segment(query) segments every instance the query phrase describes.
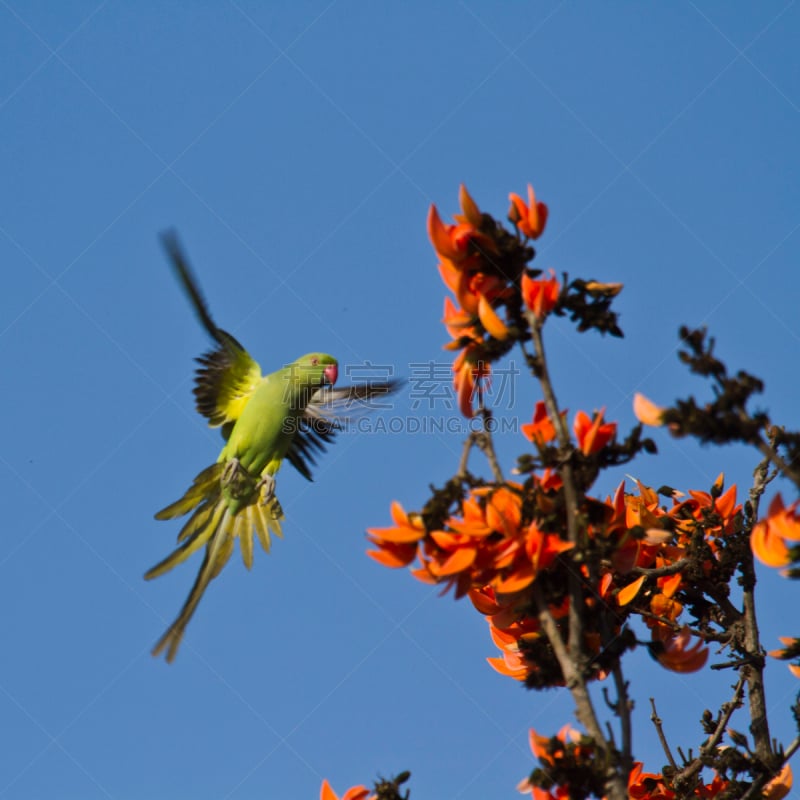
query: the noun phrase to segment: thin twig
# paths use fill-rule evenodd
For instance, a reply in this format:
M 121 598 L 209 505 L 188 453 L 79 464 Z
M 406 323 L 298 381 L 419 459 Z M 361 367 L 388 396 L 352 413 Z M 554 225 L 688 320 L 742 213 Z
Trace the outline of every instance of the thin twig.
M 666 757 L 672 768 L 677 771 L 678 767 L 672 754 L 664 733 L 662 721 L 657 712 L 655 703 L 655 699 L 651 696 L 650 701 L 652 712 L 650 718 L 654 725 Z
M 484 429 L 474 435 L 474 439 L 477 445 L 485 455 L 489 463 L 495 482 L 499 484 L 504 482 L 504 477 L 494 448 L 493 439 L 489 428 L 488 421 L 491 417 L 491 411 L 481 407 L 480 411 L 482 416 Z
M 720 742 L 734 711 L 741 707 L 745 681 L 744 677 L 740 675 L 739 679 L 736 685 L 732 699 L 721 706 L 721 713 L 717 725 L 714 731 L 700 748 L 699 754 L 691 763 L 684 767 L 674 779 L 676 784 L 684 784 L 695 778 L 704 766 L 704 756 L 714 751 Z
M 656 578 L 675 574 L 681 571 L 692 563 L 690 559 L 683 559 L 666 566 L 652 569 L 634 566 L 630 571 L 631 573 Z
M 459 479 L 463 479 L 467 477 L 468 473 L 468 461 L 471 450 L 475 444 L 476 432 L 471 431 L 465 441 L 456 476 Z

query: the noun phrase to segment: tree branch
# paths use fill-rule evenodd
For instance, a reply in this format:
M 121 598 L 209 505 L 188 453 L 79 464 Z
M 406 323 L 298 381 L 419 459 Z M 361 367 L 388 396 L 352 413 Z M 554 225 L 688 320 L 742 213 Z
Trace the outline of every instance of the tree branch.
M 656 729 L 658 737 L 660 741 L 666 757 L 671 767 L 677 771 L 678 769 L 677 764 L 672 754 L 664 733 L 662 721 L 657 712 L 654 698 L 650 696 L 650 702 L 652 711 L 650 718 Z

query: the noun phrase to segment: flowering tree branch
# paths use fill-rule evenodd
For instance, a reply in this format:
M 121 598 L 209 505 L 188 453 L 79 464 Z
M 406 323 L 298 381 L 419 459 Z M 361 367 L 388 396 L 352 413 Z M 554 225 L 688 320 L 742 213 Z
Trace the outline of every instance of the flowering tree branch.
M 551 736 L 530 731 L 531 748 L 539 764 L 521 786 L 537 800 L 596 798 L 650 800 L 769 798 L 779 800 L 789 792 L 792 779 L 787 760 L 800 746 L 800 737 L 785 750 L 771 740 L 764 686 L 764 654 L 757 623 L 754 557 L 800 578 L 800 510 L 776 496 L 765 519 L 758 520 L 759 501 L 768 483 L 779 473 L 800 485 L 800 436 L 773 425 L 765 412 L 748 412 L 747 401 L 764 387 L 743 370 L 731 377 L 703 331 L 680 330 L 685 349 L 679 355 L 692 371 L 711 379 L 715 399 L 702 405 L 690 396 L 665 409 L 637 394 L 633 408 L 641 424 L 622 436 L 602 411 L 577 411 L 570 427 L 567 411 L 559 406 L 542 335 L 551 316 L 569 317 L 578 331 L 623 336 L 612 304 L 622 285 L 544 273 L 532 266 L 536 241 L 545 229 L 549 211 L 529 187 L 527 201 L 512 193 L 509 229 L 478 206 L 462 186 L 461 211 L 450 225 L 431 207 L 427 231 L 439 261 L 439 271 L 452 296 L 445 299 L 443 323 L 452 340 L 444 348 L 454 353 L 453 382 L 461 415 L 481 418 L 481 428 L 467 436 L 455 475 L 432 493 L 418 513 L 392 503 L 392 527 L 369 528 L 370 556 L 388 568 L 408 568 L 417 580 L 441 586 L 457 599 L 467 597 L 486 621 L 500 656 L 486 659 L 495 670 L 533 690 L 564 687 L 570 692 L 582 731 L 566 726 Z M 702 713 L 700 746 L 670 749 L 652 697 L 652 719 L 669 763 L 661 772 L 647 772 L 636 757 L 630 688 L 623 668 L 628 651 L 644 646 L 663 669 L 688 674 L 705 668 L 737 670 L 733 696 L 717 710 Z M 723 474 L 705 491 L 619 485 L 612 498 L 592 494 L 598 476 L 657 448 L 643 433 L 644 425 L 663 426 L 674 436 L 692 436 L 705 443 L 745 442 L 763 454 L 746 505 L 738 504 L 736 485 L 726 488 Z M 493 444 L 490 379 L 494 366 L 518 346 L 541 391 L 531 422 L 520 427 L 528 446 L 507 479 Z M 800 639 L 783 639 L 784 648 L 769 655 L 794 662 L 789 668 L 800 678 Z M 490 479 L 470 474 L 467 463 L 474 447 L 486 456 Z M 594 703 L 589 685 L 612 678 L 615 699 L 604 689 L 605 708 Z M 712 641 L 731 651 L 728 662 L 707 665 Z M 730 727 L 736 713 L 746 705 L 750 738 Z M 741 609 L 731 597 L 733 584 L 742 586 Z M 792 711 L 800 725 L 800 698 Z

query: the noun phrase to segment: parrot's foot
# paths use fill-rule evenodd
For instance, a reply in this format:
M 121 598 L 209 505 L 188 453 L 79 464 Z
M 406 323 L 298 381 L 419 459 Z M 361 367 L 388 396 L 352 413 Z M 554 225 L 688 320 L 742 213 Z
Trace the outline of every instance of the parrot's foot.
M 275 496 L 275 489 L 276 481 L 274 477 L 270 475 L 263 475 L 256 488 L 260 493 L 260 501 L 262 505 L 266 506 L 271 504 Z
M 250 496 L 253 491 L 254 485 L 254 480 L 252 475 L 242 466 L 237 458 L 231 458 L 225 465 L 224 469 L 220 478 L 221 485 L 226 489 L 228 494 L 233 498 L 238 499 L 245 499 Z

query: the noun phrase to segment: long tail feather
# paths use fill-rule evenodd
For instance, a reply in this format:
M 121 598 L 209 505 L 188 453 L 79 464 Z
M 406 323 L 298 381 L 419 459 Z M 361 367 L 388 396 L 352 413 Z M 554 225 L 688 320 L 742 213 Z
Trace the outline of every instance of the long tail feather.
M 180 499 L 156 513 L 155 518 L 161 520 L 170 519 L 184 515 L 199 505 L 207 497 L 214 485 L 218 483 L 225 466 L 220 463 L 215 463 L 200 472 L 194 479 L 192 485 Z
M 205 545 L 205 555 L 202 565 L 188 596 L 177 617 L 153 648 L 152 653 L 156 657 L 165 650 L 168 663 L 175 658 L 185 630 L 208 585 L 222 570 L 232 554 L 236 538 L 239 538 L 244 565 L 249 569 L 253 561 L 253 539 L 254 533 L 265 550 L 269 553 L 271 532 L 281 536 L 280 521 L 284 518 L 278 499 L 271 496 L 266 504 L 261 502 L 261 493 L 255 489 L 256 484 L 253 480 L 253 491 L 249 499 L 238 498 L 235 502 L 230 499 L 221 479 L 227 464 L 214 464 L 199 474 L 183 497 L 159 513 L 158 518 L 169 518 L 193 511 L 178 537 L 179 546 L 146 573 L 145 578 L 149 580 L 166 573 Z
M 205 525 L 194 532 L 194 534 L 185 541 L 164 559 L 146 572 L 144 578 L 149 580 L 162 575 L 184 561 L 210 539 L 216 532 L 219 520 L 225 508 L 225 500 L 219 500 L 216 505 L 211 507 L 214 511 Z M 194 516 L 198 516 L 204 513 L 205 509 L 200 509 Z
M 170 664 L 175 658 L 187 625 L 194 613 L 208 585 L 214 576 L 217 561 L 225 545 L 225 536 L 214 536 L 210 540 L 203 563 L 187 598 L 177 617 L 152 649 L 151 653 L 155 658 L 167 648 L 166 659 Z
M 250 571 L 253 561 L 253 534 L 256 522 L 252 504 L 244 508 L 241 515 L 242 523 L 238 528 L 238 535 L 243 562 L 246 568 Z

